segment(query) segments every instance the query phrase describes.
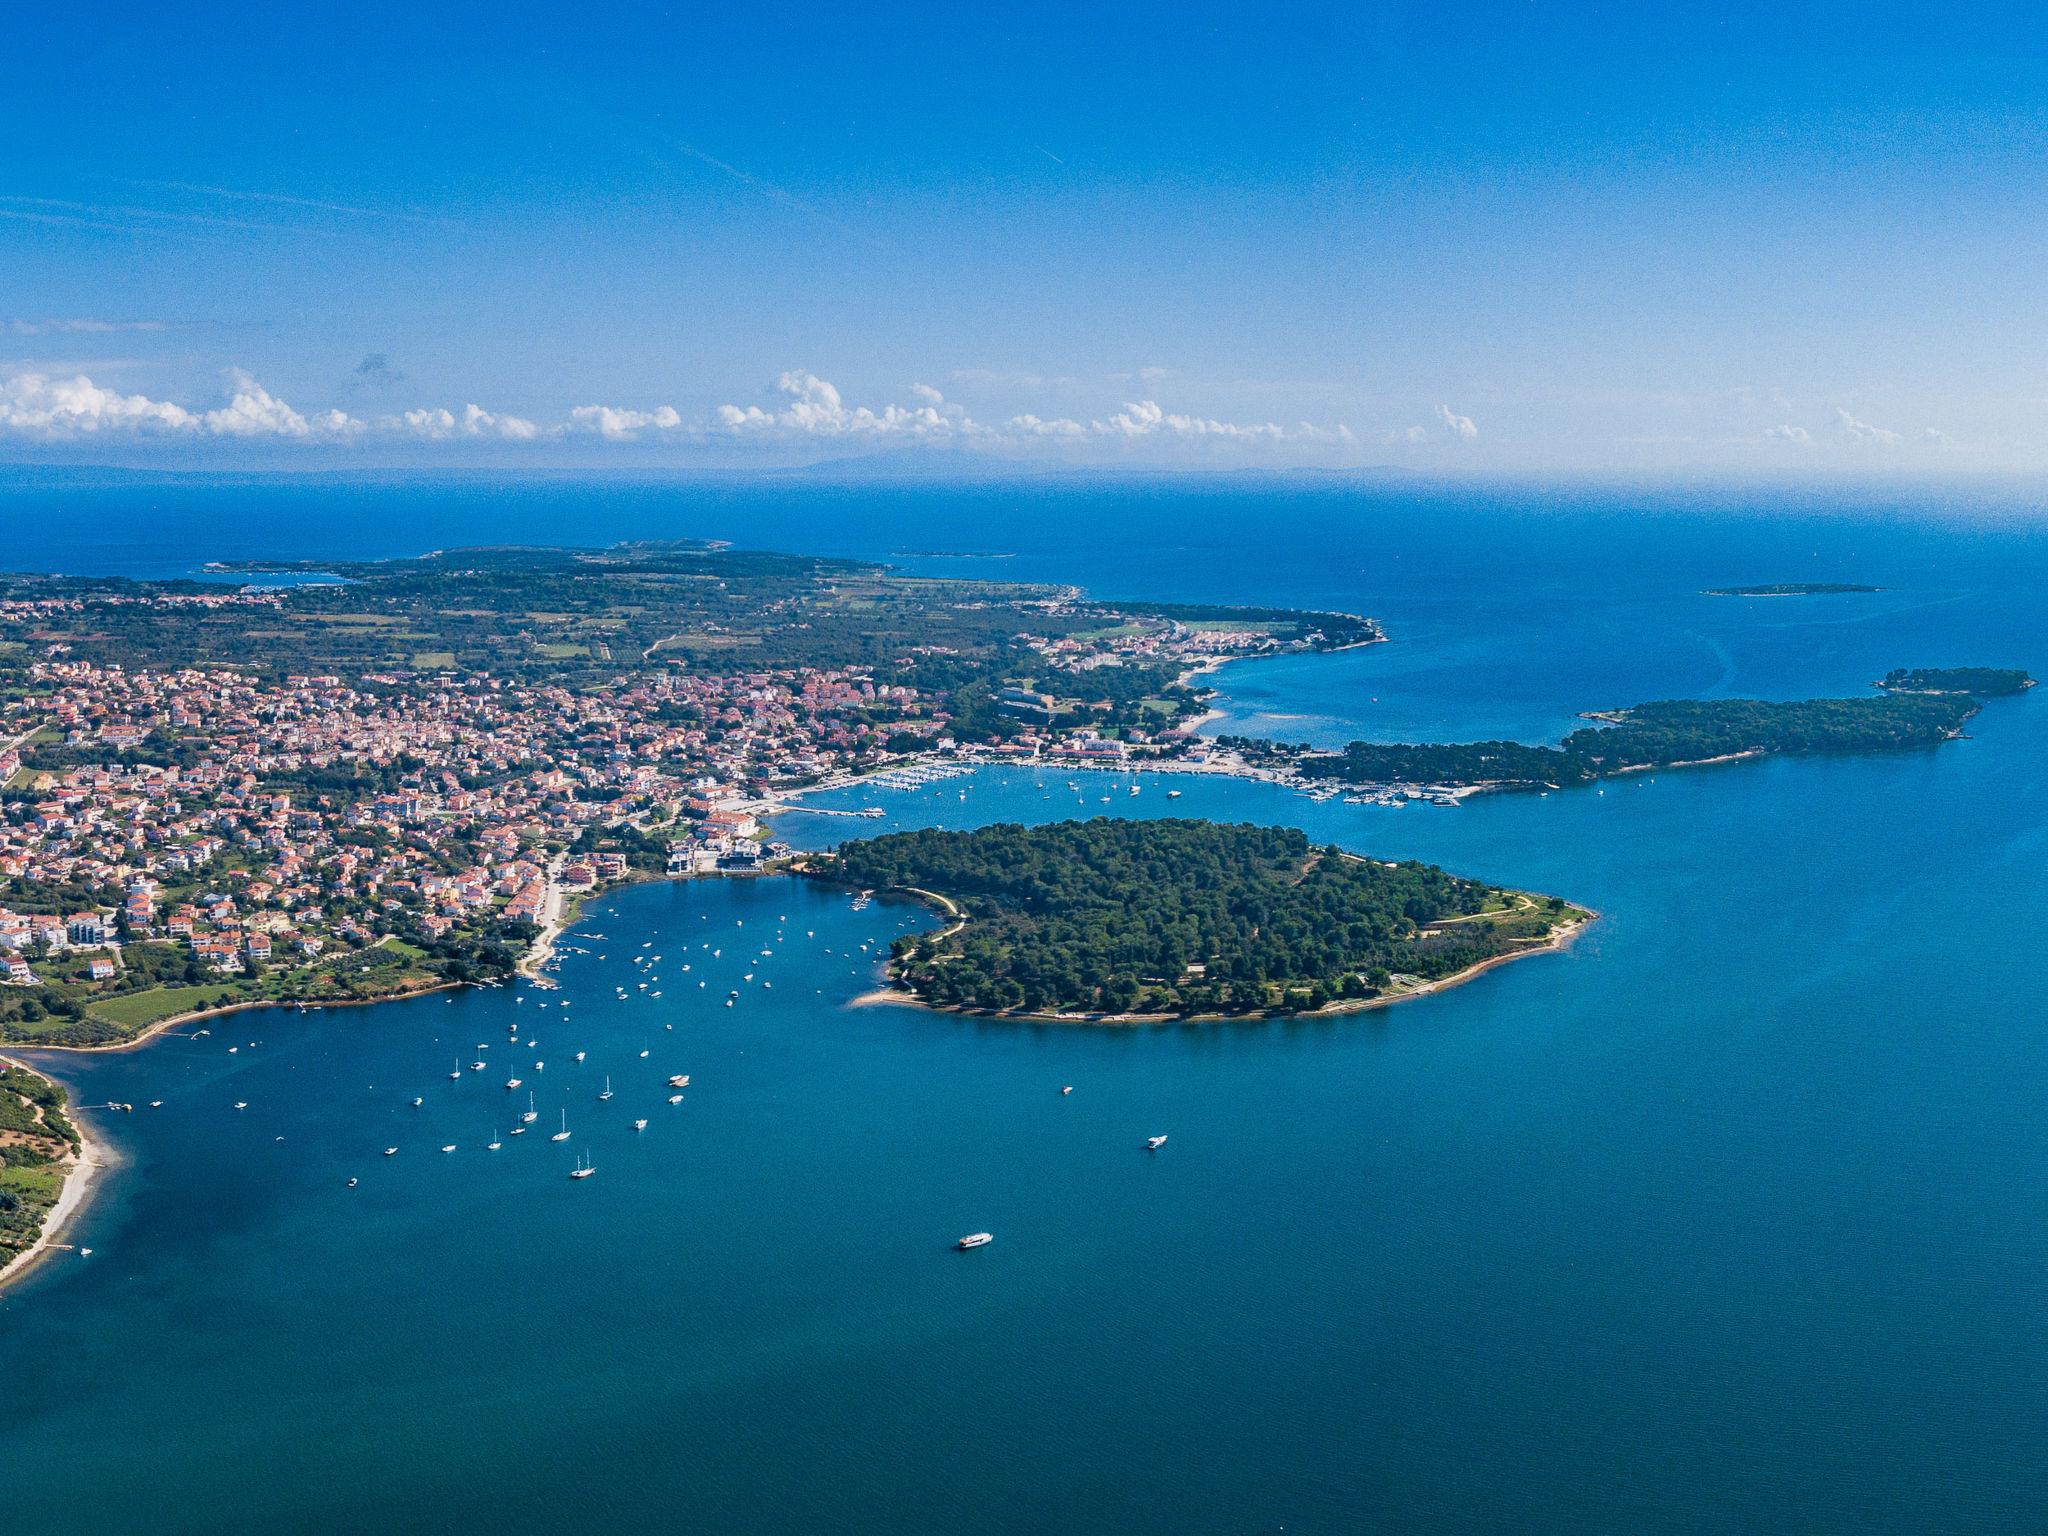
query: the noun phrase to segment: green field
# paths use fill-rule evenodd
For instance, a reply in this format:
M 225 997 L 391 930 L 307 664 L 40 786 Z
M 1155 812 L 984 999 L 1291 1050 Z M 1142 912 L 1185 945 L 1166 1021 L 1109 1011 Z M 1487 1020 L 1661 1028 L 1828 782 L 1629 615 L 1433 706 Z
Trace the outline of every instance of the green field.
M 92 1003 L 87 1010 L 89 1017 L 107 1020 L 129 1030 L 138 1031 L 161 1019 L 201 1007 L 227 992 L 240 992 L 232 982 L 225 980 L 208 985 L 153 989 L 109 998 Z M 52 1019 L 47 1021 L 53 1026 L 66 1021 Z M 35 1025 L 16 1026 L 25 1030 L 33 1030 Z

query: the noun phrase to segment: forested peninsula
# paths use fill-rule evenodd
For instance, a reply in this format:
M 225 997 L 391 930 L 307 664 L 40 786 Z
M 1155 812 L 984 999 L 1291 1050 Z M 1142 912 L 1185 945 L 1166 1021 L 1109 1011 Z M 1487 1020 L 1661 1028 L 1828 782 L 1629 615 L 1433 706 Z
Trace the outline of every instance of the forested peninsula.
M 1955 738 L 1981 707 L 1974 685 L 1986 696 L 2014 693 L 2031 684 L 2024 670 L 1981 669 L 1894 671 L 1881 686 L 1887 691 L 1868 697 L 1790 701 L 1734 699 L 1660 701 L 1585 716 L 1598 723 L 1572 732 L 1556 747 L 1495 740 L 1467 743 L 1351 743 L 1339 753 L 1246 738 L 1220 737 L 1217 744 L 1255 765 L 1284 767 L 1300 778 L 1358 785 L 1429 785 L 1453 788 L 1559 788 L 1580 785 L 1615 774 L 1767 756 L 1882 751 L 1928 746 Z
M 803 872 L 861 888 L 908 890 L 933 901 L 956 919 L 944 930 L 897 939 L 889 972 L 896 985 L 919 1001 L 949 1009 L 1112 1022 L 1306 1012 L 1389 1001 L 1435 988 L 1491 963 L 1556 944 L 1593 915 L 1560 899 L 1509 890 L 1416 862 L 1384 863 L 1312 843 L 1299 830 L 1176 819 L 1141 821 L 1102 818 L 1037 827 L 1000 824 L 973 831 L 918 830 L 856 841 L 804 861 Z

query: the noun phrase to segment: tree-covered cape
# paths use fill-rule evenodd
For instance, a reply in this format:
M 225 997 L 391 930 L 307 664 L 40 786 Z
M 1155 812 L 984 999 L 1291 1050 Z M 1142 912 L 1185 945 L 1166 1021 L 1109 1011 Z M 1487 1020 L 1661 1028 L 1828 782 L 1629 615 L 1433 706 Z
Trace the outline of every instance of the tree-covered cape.
M 1302 831 L 1181 819 L 1144 821 L 1102 818 L 1036 827 L 1000 824 L 973 831 L 919 830 L 848 843 L 815 871 L 860 887 L 913 889 L 950 898 L 966 919 L 954 931 L 898 939 L 894 977 L 923 1000 L 940 1006 L 1026 1010 L 1041 1013 L 1197 1013 L 1318 1007 L 1339 998 L 1371 998 L 1397 974 L 1439 979 L 1547 937 L 1555 925 L 1584 916 L 1560 902 L 1524 897 L 1417 862 L 1385 864 L 1312 845 Z

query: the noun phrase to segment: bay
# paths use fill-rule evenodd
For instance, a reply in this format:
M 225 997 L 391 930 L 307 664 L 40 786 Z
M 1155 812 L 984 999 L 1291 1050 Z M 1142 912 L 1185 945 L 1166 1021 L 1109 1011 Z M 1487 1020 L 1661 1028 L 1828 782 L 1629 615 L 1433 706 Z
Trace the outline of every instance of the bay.
M 78 1228 L 87 1246 L 0 1298 L 0 1480 L 24 1530 L 89 1519 L 94 1530 L 598 1529 L 1128 1531 L 2036 1531 L 2048 1518 L 2042 1340 L 2048 1064 L 2039 999 L 2047 719 L 2032 696 L 1989 706 L 1964 741 L 1922 754 L 1736 765 L 1443 809 L 1320 805 L 1260 784 L 1147 776 L 1137 797 L 1058 771 L 991 770 L 912 795 L 853 788 L 817 803 L 884 808 L 879 823 L 792 814 L 782 831 L 809 844 L 895 826 L 1165 813 L 1261 821 L 1590 903 L 1603 919 L 1574 945 L 1429 999 L 1343 1020 L 1142 1030 L 1023 1026 L 848 1004 L 874 983 L 879 949 L 925 914 L 773 878 L 637 886 L 591 909 L 547 1009 L 508 990 L 222 1022 L 211 1037 L 55 1064 L 83 1100 L 165 1104 L 91 1119 L 126 1161 Z M 1081 582 L 1105 594 L 1334 605 L 1383 617 L 1389 645 L 1225 669 L 1227 724 L 1299 738 L 1561 736 L 1583 710 L 1662 696 L 1853 692 L 1894 664 L 2047 664 L 2044 546 L 2010 503 L 1778 504 L 1769 497 L 1239 489 L 696 492 L 180 483 L 153 530 L 130 516 L 134 486 L 84 487 L 98 568 L 162 574 L 251 550 L 329 560 L 489 538 L 709 535 L 852 554 L 999 548 L 1009 559 L 903 556 L 912 568 Z M 508 1054 L 532 1058 L 540 1124 L 493 1153 Z M 1701 595 L 1710 584 L 1865 580 L 1882 594 L 1749 602 Z M 342 496 L 318 524 L 277 512 Z M 978 1228 L 998 1241 L 971 1255 L 948 1246 Z

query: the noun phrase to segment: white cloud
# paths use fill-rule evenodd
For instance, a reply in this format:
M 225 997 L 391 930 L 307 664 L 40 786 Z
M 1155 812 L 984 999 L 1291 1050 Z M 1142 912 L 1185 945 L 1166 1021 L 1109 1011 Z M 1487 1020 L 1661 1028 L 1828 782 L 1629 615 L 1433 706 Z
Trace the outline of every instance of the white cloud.
M 1123 410 L 1107 421 L 1093 424 L 1096 431 L 1128 437 L 1140 437 L 1162 434 L 1184 437 L 1214 437 L 1281 440 L 1290 435 L 1289 430 L 1272 423 L 1240 424 L 1210 418 L 1165 412 L 1155 401 L 1126 402 Z
M 472 403 L 466 406 L 460 417 L 442 408 L 406 411 L 400 420 L 404 431 L 432 441 L 443 441 L 458 437 L 477 438 L 496 438 L 511 441 L 530 441 L 540 436 L 540 429 L 532 422 L 523 418 L 489 412 Z
M 50 439 L 116 433 L 332 440 L 349 438 L 362 430 L 362 424 L 337 409 L 303 416 L 246 374 L 231 374 L 232 392 L 228 405 L 198 414 L 174 403 L 102 388 L 83 375 L 61 380 L 28 371 L 0 381 L 0 430 Z
M 1011 431 L 1027 437 L 1056 438 L 1081 438 L 1088 435 L 1088 428 L 1078 421 L 1067 418 L 1043 419 L 1031 414 L 1022 414 L 1009 419 L 1005 426 Z
M 1838 407 L 1836 413 L 1842 431 L 1855 441 L 1894 445 L 1902 441 L 1900 434 L 1891 430 L 1859 419 L 1846 410 Z
M 346 437 L 362 431 L 362 423 L 336 409 L 306 417 L 270 393 L 247 373 L 236 369 L 230 375 L 233 391 L 228 406 L 207 412 L 203 418 L 206 428 L 217 435 L 245 438 L 275 437 L 296 439 Z
M 634 441 L 640 432 L 648 429 L 673 430 L 682 426 L 682 418 L 674 408 L 664 405 L 649 411 L 594 405 L 576 407 L 569 413 L 571 430 L 591 431 L 610 441 Z
M 20 373 L 0 382 L 0 429 L 36 436 L 61 437 L 120 431 L 181 432 L 196 429 L 199 420 L 176 404 L 101 388 L 84 376 L 54 380 L 37 373 Z
M 1802 446 L 1811 445 L 1811 433 L 1804 427 L 1792 424 L 1779 424 L 1766 429 L 1762 435 L 1768 440 L 1779 441 Z
M 879 409 L 847 406 L 835 385 L 809 371 L 797 370 L 780 374 L 775 386 L 788 402 L 774 411 L 755 406 L 720 405 L 716 413 L 716 425 L 730 434 L 837 437 L 897 436 L 915 440 L 947 437 L 979 430 L 962 411 L 945 405 L 942 393 L 925 385 L 913 390 L 925 404 L 909 407 L 891 404 Z
M 1447 404 L 1440 404 L 1437 409 L 1439 419 L 1445 428 L 1462 441 L 1476 440 L 1479 435 L 1479 429 L 1470 417 L 1454 413 Z
M 171 329 L 167 322 L 148 320 L 111 320 L 83 317 L 34 320 L 16 319 L 5 322 L 4 329 L 15 335 L 32 336 L 50 334 L 109 334 L 129 332 L 156 332 Z
M 999 426 L 984 425 L 929 385 L 912 386 L 918 405 L 850 406 L 835 385 L 813 373 L 800 370 L 782 374 L 775 385 L 786 401 L 778 408 L 719 406 L 714 424 L 730 434 L 769 437 L 890 437 L 913 441 L 971 441 L 991 448 L 1037 441 L 1132 441 L 1160 439 L 1218 439 L 1245 442 L 1351 442 L 1347 427 L 1324 428 L 1305 422 L 1289 427 L 1270 422 L 1242 423 L 1169 411 L 1153 400 L 1126 402 L 1118 413 L 1085 422 L 1071 417 L 1047 418 L 1028 413 L 1011 416 Z
M 1411 425 L 1400 434 L 1400 438 L 1408 444 L 1419 444 L 1426 440 L 1428 434 L 1425 427 L 1418 425 Z
M 227 403 L 199 411 L 173 402 L 102 388 L 85 376 L 55 377 L 41 370 L 0 378 L 0 432 L 56 439 L 110 433 L 331 444 L 367 439 L 409 439 L 426 443 L 538 441 L 577 434 L 623 445 L 657 433 L 672 442 L 705 443 L 734 438 L 776 443 L 829 440 L 965 443 L 996 450 L 1055 444 L 1129 445 L 1183 441 L 1249 446 L 1271 444 L 1352 444 L 1347 426 L 1231 420 L 1169 410 L 1152 399 L 1132 401 L 1100 419 L 1014 415 L 998 425 L 984 425 L 932 385 L 912 384 L 913 404 L 851 405 L 830 381 L 802 369 L 781 374 L 774 385 L 781 399 L 771 406 L 720 405 L 709 417 L 687 418 L 673 406 L 627 407 L 593 404 L 576 407 L 551 425 L 469 404 L 459 412 L 427 406 L 360 420 L 339 409 L 302 412 L 239 369 L 231 373 Z

